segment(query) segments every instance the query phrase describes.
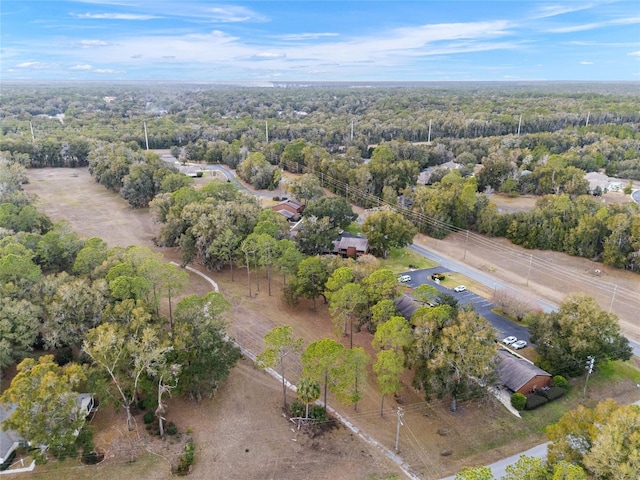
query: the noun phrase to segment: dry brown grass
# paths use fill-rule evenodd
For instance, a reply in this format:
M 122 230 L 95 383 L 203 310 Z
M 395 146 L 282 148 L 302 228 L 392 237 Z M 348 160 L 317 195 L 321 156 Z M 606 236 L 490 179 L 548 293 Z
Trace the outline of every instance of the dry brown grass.
M 297 432 L 281 413 L 281 388 L 278 382 L 246 362 L 242 362 L 214 398 L 195 404 L 178 398 L 170 401 L 168 415 L 184 431 L 189 428 L 198 445 L 193 478 L 258 479 L 331 478 L 338 479 L 391 478 L 402 475 L 380 450 L 365 443 L 343 427 L 324 437 L 311 440 Z M 462 403 L 458 412 L 452 414 L 447 401 L 432 400 L 428 402 L 410 386 L 410 376 L 407 372 L 405 379 L 406 388 L 399 398 L 385 400 L 385 417 L 380 417 L 380 399 L 373 380 L 363 391 L 363 398 L 357 408 L 340 406 L 331 398 L 330 403 L 363 432 L 393 451 L 395 440 L 397 406 L 405 407 L 405 419 L 400 438 L 400 454 L 418 476 L 427 479 L 436 479 L 458 471 L 462 466 L 490 462 L 521 451 L 544 440 L 541 426 L 534 421 L 521 421 L 514 430 L 516 419 L 495 403 Z M 151 240 L 157 230 L 146 212 L 132 210 L 115 194 L 107 192 L 90 178 L 86 170 L 31 170 L 29 190 L 40 195 L 40 209 L 55 219 L 65 218 L 83 237 L 100 236 L 112 246 L 136 244 L 154 247 Z M 233 307 L 229 315 L 229 333 L 241 344 L 256 353 L 261 352 L 263 335 L 274 326 L 288 323 L 307 343 L 325 337 L 335 338 L 326 307 L 320 300 L 316 311 L 307 301 L 292 310 L 280 301 L 281 277 L 273 278 L 273 296 L 268 297 L 264 275 L 260 277 L 260 291 L 249 299 L 246 273 L 237 270 L 232 282 L 229 271 L 211 272 L 204 271 L 216 281 Z M 123 456 L 110 458 L 94 471 L 110 472 L 103 478 L 169 478 L 167 462 L 154 454 L 144 454 L 135 461 L 143 467 L 134 471 Z M 508 267 L 499 264 L 499 254 L 473 252 L 466 254 L 471 265 L 496 265 L 496 272 L 518 283 L 518 278 L 504 274 Z M 105 449 L 121 441 L 108 425 L 125 424 L 121 418 L 105 417 L 98 440 Z M 427 245 L 455 258 L 462 258 L 460 239 L 453 236 L 450 241 L 423 240 Z M 618 395 L 628 399 L 639 398 L 635 382 L 618 383 Z M 191 275 L 190 292 L 204 294 L 210 287 L 199 276 Z M 360 332 L 354 336 L 354 345 L 363 346 L 371 355 L 371 334 Z M 288 375 L 293 382 L 299 377 L 300 365 L 298 360 L 290 365 Z M 93 474 L 73 470 L 73 474 L 59 474 L 60 478 L 90 478 Z M 178 257 L 174 249 L 158 249 L 170 260 Z M 590 393 L 592 399 L 606 395 L 610 390 L 599 392 L 594 388 Z M 542 281 L 546 292 L 554 287 Z M 567 266 L 575 259 L 564 259 Z

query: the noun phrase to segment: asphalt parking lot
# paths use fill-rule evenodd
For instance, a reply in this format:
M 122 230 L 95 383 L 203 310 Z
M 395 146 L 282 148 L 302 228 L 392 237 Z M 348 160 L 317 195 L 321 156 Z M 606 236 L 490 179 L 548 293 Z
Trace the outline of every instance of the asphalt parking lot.
M 487 319 L 497 331 L 496 339 L 501 341 L 505 336 L 515 336 L 520 340 L 524 340 L 530 343 L 530 334 L 526 327 L 517 325 L 500 315 L 493 312 L 494 304 L 490 301 L 468 290 L 459 293 L 438 284 L 431 280 L 431 275 L 435 273 L 449 272 L 451 270 L 440 266 L 434 268 L 402 272 L 398 275 L 410 275 L 412 280 L 405 283 L 408 287 L 415 288 L 423 284 L 434 286 L 438 291 L 449 294 L 458 300 L 460 305 L 464 305 L 471 304 L 477 314 Z

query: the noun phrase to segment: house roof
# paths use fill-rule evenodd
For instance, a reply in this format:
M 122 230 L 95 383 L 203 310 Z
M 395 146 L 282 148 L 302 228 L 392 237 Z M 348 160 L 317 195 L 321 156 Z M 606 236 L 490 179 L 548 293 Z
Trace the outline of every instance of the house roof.
M 14 446 L 24 440 L 18 433 L 12 430 L 4 431 L 1 427 L 5 420 L 13 413 L 16 408 L 15 405 L 0 404 L 0 463 L 3 463 L 14 448 Z
M 276 209 L 277 205 L 276 207 L 273 207 L 276 212 L 282 215 L 286 218 L 290 220 L 291 219 L 298 216 L 299 215 L 283 208 L 279 209 Z
M 394 300 L 396 310 L 404 316 L 409 321 L 417 309 L 423 306 L 410 296 L 406 294 Z
M 275 207 L 282 206 L 289 206 L 294 209 L 299 211 L 303 208 L 303 204 L 300 202 L 294 199 L 286 199 L 277 204 Z
M 368 241 L 366 237 L 360 237 L 342 236 L 338 244 L 338 248 L 341 250 L 346 250 L 350 247 L 355 247 L 357 251 L 365 252 L 368 247 Z
M 4 462 L 14 448 L 20 443 L 26 441 L 18 432 L 11 430 L 5 431 L 1 428 L 4 421 L 10 417 L 17 408 L 15 404 L 0 404 L 0 463 Z M 79 393 L 76 400 L 79 410 L 88 413 L 93 407 L 93 394 L 89 393 Z
M 551 374 L 523 359 L 515 356 L 502 348 L 497 352 L 500 360 L 497 366 L 497 370 L 501 383 L 512 391 L 516 392 L 534 377 L 539 376 L 546 376 L 551 377 Z

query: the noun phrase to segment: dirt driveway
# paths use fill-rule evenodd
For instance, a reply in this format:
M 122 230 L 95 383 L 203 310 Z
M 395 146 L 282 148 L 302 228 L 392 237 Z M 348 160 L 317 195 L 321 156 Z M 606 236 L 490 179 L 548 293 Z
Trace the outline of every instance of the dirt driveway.
M 293 479 L 305 478 L 362 479 L 402 478 L 400 470 L 386 458 L 382 450 L 369 445 L 343 427 L 315 440 L 302 437 L 281 413 L 281 386 L 265 374 L 243 361 L 214 398 L 197 404 L 178 399 L 171 400 L 168 415 L 182 430 L 190 429 L 197 442 L 197 462 L 193 474 L 194 478 Z M 385 417 L 380 417 L 380 399 L 373 385 L 366 386 L 357 410 L 352 407 L 341 407 L 330 397 L 330 404 L 359 429 L 393 452 L 396 438 L 397 406 L 404 407 L 404 424 L 400 431 L 400 455 L 418 478 L 437 479 L 456 472 L 463 466 L 493 461 L 533 446 L 542 440 L 540 428 L 524 437 L 514 438 L 514 418 L 493 401 L 481 404 L 463 403 L 457 413 L 450 412 L 446 401 L 427 401 L 410 387 L 410 379 L 407 375 L 405 392 L 398 398 L 385 401 Z M 85 169 L 46 169 L 29 171 L 30 184 L 25 189 L 40 196 L 39 208 L 54 219 L 66 219 L 84 237 L 100 236 L 111 246 L 136 244 L 154 247 L 151 240 L 157 231 L 147 212 L 131 210 L 122 199 L 95 183 Z M 316 312 L 308 302 L 293 310 L 288 308 L 278 299 L 283 279 L 273 278 L 273 297 L 267 296 L 266 279 L 260 277 L 260 290 L 249 299 L 245 274 L 236 271 L 235 281 L 231 281 L 229 272 L 205 272 L 214 279 L 233 306 L 229 316 L 229 333 L 242 345 L 256 353 L 261 352 L 263 335 L 275 325 L 291 324 L 296 334 L 308 342 L 324 337 L 335 338 L 326 308 L 320 301 Z M 502 251 L 467 254 L 467 259 L 478 268 L 501 270 Z M 460 238 L 453 238 L 451 244 L 425 239 L 427 247 L 440 250 L 456 259 L 461 257 Z M 167 464 L 159 462 L 136 474 L 136 478 L 168 478 Z M 553 279 L 533 280 L 529 283 L 540 282 L 540 294 L 549 294 L 549 300 L 556 301 Z M 619 391 L 603 393 L 637 399 L 637 387 L 624 383 L 619 385 Z M 190 289 L 195 293 L 205 293 L 210 287 L 202 278 L 192 274 Z M 576 276 L 584 275 L 585 267 L 578 259 L 566 257 L 566 269 L 573 268 Z M 354 344 L 362 346 L 370 352 L 371 335 L 361 332 L 354 336 Z M 300 369 L 299 362 L 294 362 L 289 370 L 291 379 L 296 382 Z M 178 257 L 174 249 L 160 249 L 170 261 Z M 116 469 L 123 463 L 115 458 L 110 460 Z M 111 473 L 102 478 L 114 478 L 119 470 L 106 471 Z M 606 273 L 613 279 L 617 272 Z M 101 468 L 109 468 L 109 460 Z

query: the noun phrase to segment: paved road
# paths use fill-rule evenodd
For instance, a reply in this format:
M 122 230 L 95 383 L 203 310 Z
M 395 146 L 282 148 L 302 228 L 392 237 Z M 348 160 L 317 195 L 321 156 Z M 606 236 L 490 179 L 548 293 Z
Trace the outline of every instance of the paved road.
M 520 290 L 510 285 L 500 282 L 490 275 L 459 263 L 414 243 L 409 248 L 419 254 L 438 263 L 443 268 L 438 271 L 452 271 L 460 273 L 484 285 L 494 289 L 501 288 L 506 288 Z M 557 310 L 558 305 L 538 299 L 538 303 L 544 312 L 551 312 Z M 478 309 L 476 309 L 477 313 L 487 318 L 496 328 L 504 333 L 509 330 L 501 328 L 501 322 L 497 319 L 493 319 L 485 315 Z M 640 343 L 628 338 L 629 343 L 635 356 L 640 356 Z M 518 326 L 499 316 L 492 312 L 489 312 L 493 315 L 500 318 L 514 327 Z M 528 330 L 526 336 L 521 332 L 522 338 L 529 341 Z M 521 338 L 518 334 L 512 333 L 507 334 Z M 448 290 L 447 293 L 454 293 Z M 413 275 L 413 271 L 408 273 Z
M 500 479 L 506 475 L 506 467 L 517 462 L 520 456 L 524 455 L 537 458 L 546 459 L 547 453 L 547 448 L 550 442 L 548 442 L 534 447 L 528 450 L 498 461 L 488 466 L 496 479 Z M 455 475 L 441 479 L 442 480 L 455 480 Z
M 464 305 L 471 304 L 478 315 L 482 316 L 488 320 L 498 332 L 497 339 L 500 340 L 507 336 L 515 336 L 519 339 L 525 340 L 529 342 L 529 332 L 526 327 L 520 326 L 493 312 L 494 304 L 488 300 L 468 290 L 467 291 L 458 293 L 432 281 L 430 277 L 433 273 L 439 273 L 449 271 L 453 269 L 441 266 L 435 268 L 402 272 L 402 274 L 406 274 L 411 276 L 411 280 L 405 284 L 413 288 L 426 284 L 435 287 L 438 291 L 449 294 L 458 300 L 459 304 Z
M 637 191 L 632 192 L 631 196 L 632 198 L 635 202 L 640 204 L 640 190 L 635 190 Z

